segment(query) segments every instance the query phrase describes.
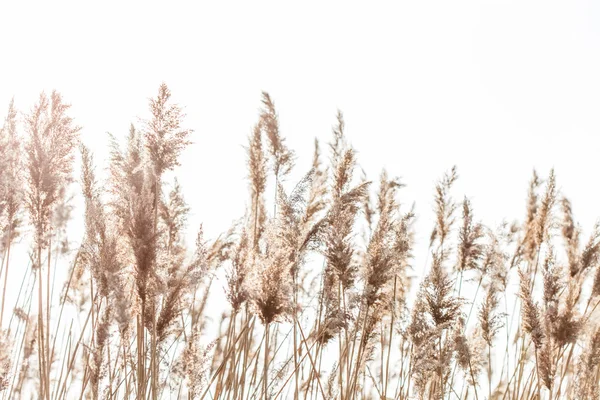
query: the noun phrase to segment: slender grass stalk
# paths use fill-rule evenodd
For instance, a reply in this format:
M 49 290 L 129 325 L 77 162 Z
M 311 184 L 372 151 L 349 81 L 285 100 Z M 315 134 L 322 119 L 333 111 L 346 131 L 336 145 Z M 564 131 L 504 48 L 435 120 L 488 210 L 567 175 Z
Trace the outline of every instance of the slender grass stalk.
M 12 229 L 12 221 L 11 221 L 8 228 L 8 232 L 6 242 L 6 260 L 5 264 L 3 258 L 4 272 L 4 282 L 3 286 L 1 303 L 0 308 L 0 327 L 3 326 L 4 307 L 6 295 L 6 290 L 8 282 L 8 277 L 10 257 Z

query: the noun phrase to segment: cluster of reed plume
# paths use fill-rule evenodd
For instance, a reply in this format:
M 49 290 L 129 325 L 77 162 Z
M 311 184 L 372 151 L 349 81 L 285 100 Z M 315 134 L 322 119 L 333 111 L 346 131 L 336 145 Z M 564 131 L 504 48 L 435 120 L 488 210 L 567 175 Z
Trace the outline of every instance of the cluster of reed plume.
M 435 186 L 435 219 L 424 272 L 413 266 L 413 211 L 401 209 L 398 196 L 403 183 L 383 172 L 375 184 L 357 175 L 356 153 L 345 138 L 343 114 L 339 113 L 325 157 L 316 140 L 311 169 L 293 186 L 288 181 L 296 159 L 282 136 L 274 103 L 267 93 L 262 94 L 262 108 L 247 145 L 249 195 L 246 212 L 226 233 L 209 242 L 200 227 L 193 251 L 184 244 L 187 207 L 178 181 L 165 183 L 165 174 L 179 166 L 180 152 L 190 144 L 191 130 L 184 128 L 184 115 L 164 83 L 149 103 L 150 117 L 138 127 L 132 125 L 125 141 L 112 136 L 109 176 L 105 184 L 97 179 L 91 151 L 79 142 L 79 129 L 69 115 L 69 108 L 58 93 L 42 94 L 29 113 L 19 114 L 11 102 L 0 136 L 1 297 L 0 312 L 0 394 L 3 399 L 157 399 L 161 398 L 236 399 L 518 399 L 600 398 L 600 320 L 595 312 L 600 300 L 600 226 L 586 242 L 573 218 L 569 201 L 558 193 L 553 171 L 543 183 L 535 173 L 530 184 L 525 221 L 491 228 L 476 221 L 468 198 L 456 203 L 451 192 L 458 173 L 452 168 Z M 66 238 L 75 158 L 81 159 L 80 185 L 85 203 L 85 237 L 70 251 Z M 220 323 L 214 323 L 206 307 L 224 285 L 229 306 L 223 309 Z M 15 265 L 11 247 L 19 238 L 30 244 L 29 263 Z M 6 304 L 8 286 L 20 288 L 14 306 Z M 67 277 L 59 293 L 54 294 L 56 272 Z M 415 272 L 424 276 L 417 289 L 410 290 Z

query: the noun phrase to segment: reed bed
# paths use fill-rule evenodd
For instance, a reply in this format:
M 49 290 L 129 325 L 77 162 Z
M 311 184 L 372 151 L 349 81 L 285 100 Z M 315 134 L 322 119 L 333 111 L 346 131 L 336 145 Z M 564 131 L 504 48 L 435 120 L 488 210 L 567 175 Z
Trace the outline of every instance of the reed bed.
M 186 127 L 185 115 L 164 83 L 149 103 L 147 119 L 111 138 L 107 180 L 98 177 L 92 151 L 80 142 L 78 127 L 60 93 L 43 94 L 28 112 L 18 112 L 11 101 L 0 134 L 0 322 L 0 396 L 4 399 L 292 399 L 296 400 L 339 399 L 600 399 L 600 320 L 596 309 L 600 303 L 600 225 L 596 225 L 589 238 L 582 235 L 568 199 L 558 190 L 554 170 L 544 179 L 533 173 L 522 219 L 492 227 L 480 221 L 469 199 L 456 200 L 457 168 L 452 168 L 432 184 L 434 220 L 424 265 L 415 265 L 414 209 L 401 203 L 402 182 L 384 171 L 372 182 L 359 173 L 359 159 L 346 137 L 343 114 L 338 112 L 329 142 L 325 146 L 315 140 L 311 166 L 296 183 L 291 180 L 298 159 L 281 132 L 275 102 L 266 92 L 246 146 L 248 195 L 246 213 L 227 215 L 236 222 L 217 238 L 206 238 L 200 226 L 193 246 L 186 245 L 188 206 L 176 177 L 182 151 L 190 144 L 192 130 Z M 75 189 L 83 202 L 84 235 L 73 250 L 65 246 Z M 9 286 L 16 296 L 6 295 Z

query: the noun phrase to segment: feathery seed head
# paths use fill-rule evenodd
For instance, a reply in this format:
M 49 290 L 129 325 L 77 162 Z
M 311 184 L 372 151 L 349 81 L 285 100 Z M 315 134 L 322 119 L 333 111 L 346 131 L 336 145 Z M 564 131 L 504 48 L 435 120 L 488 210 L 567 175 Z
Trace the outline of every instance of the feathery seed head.
M 473 222 L 473 212 L 469 200 L 465 198 L 463 202 L 463 225 L 459 233 L 458 260 L 457 271 L 463 271 L 473 269 L 477 269 L 484 252 L 483 246 L 479 241 L 484 235 L 483 225 Z
M 262 98 L 263 108 L 261 109 L 260 118 L 261 126 L 267 136 L 269 144 L 269 150 L 273 159 L 273 171 L 277 177 L 285 177 L 291 170 L 293 166 L 294 153 L 285 145 L 285 139 L 281 136 L 279 126 L 279 119 L 273 101 L 267 92 L 262 92 Z
M 29 212 L 31 221 L 35 227 L 35 244 L 41 248 L 47 247 L 54 208 L 60 199 L 63 188 L 73 180 L 71 176 L 74 157 L 74 151 L 77 145 L 79 128 L 73 124 L 73 120 L 66 114 L 70 106 L 64 103 L 59 93 L 53 90 L 49 100 L 45 93 L 41 94 L 38 102 L 26 118 L 26 128 L 28 135 L 28 140 L 25 146 L 25 151 L 27 159 L 27 182 L 26 207 Z
M 149 100 L 149 105 L 152 116 L 151 120 L 146 123 L 145 132 L 145 144 L 149 153 L 149 158 L 153 166 L 155 175 L 159 178 L 164 171 L 170 170 L 179 165 L 178 159 L 183 149 L 192 142 L 187 139 L 193 131 L 190 129 L 183 129 L 181 125 L 185 115 L 182 111 L 181 107 L 170 102 L 171 96 L 171 92 L 165 83 L 162 83 L 159 88 L 157 97 Z
M 454 166 L 450 172 L 446 173 L 442 179 L 437 183 L 435 191 L 435 203 L 436 225 L 430 236 L 430 248 L 437 240 L 441 249 L 443 245 L 447 237 L 454 222 L 454 218 L 453 215 L 457 207 L 450 195 L 451 188 L 457 179 L 458 178 L 456 166 Z
M 541 349 L 545 336 L 540 317 L 540 311 L 537 305 L 533 300 L 531 292 L 531 282 L 526 272 L 519 270 L 520 284 L 520 290 L 519 294 L 522 300 L 522 326 L 525 332 L 531 335 L 531 337 L 536 349 Z

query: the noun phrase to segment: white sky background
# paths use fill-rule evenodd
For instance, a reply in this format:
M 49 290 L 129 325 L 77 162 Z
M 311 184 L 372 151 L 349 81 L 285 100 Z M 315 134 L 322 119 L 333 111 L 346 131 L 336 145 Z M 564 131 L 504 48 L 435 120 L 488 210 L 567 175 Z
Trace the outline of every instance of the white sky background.
M 524 217 L 527 186 L 534 166 L 544 178 L 554 165 L 559 187 L 572 200 L 576 218 L 582 223 L 586 236 L 600 212 L 600 193 L 597 180 L 600 121 L 600 2 L 400 2 L 359 4 L 351 2 L 301 2 L 296 5 L 280 2 L 216 2 L 212 4 L 128 2 L 93 4 L 86 2 L 11 2 L 0 4 L 0 116 L 14 95 L 17 108 L 28 112 L 41 90 L 58 89 L 72 106 L 71 114 L 82 129 L 82 140 L 94 149 L 98 168 L 104 167 L 109 132 L 125 138 L 130 123 L 148 116 L 147 99 L 156 94 L 160 81 L 165 81 L 187 113 L 186 125 L 195 131 L 177 174 L 192 212 L 189 221 L 190 238 L 201 221 L 212 238 L 243 214 L 247 196 L 245 143 L 258 116 L 261 90 L 270 92 L 280 115 L 281 131 L 298 157 L 295 177 L 309 170 L 314 136 L 329 142 L 337 108 L 344 112 L 349 140 L 358 151 L 359 162 L 374 180 L 383 167 L 409 185 L 402 192 L 407 206 L 416 201 L 418 239 L 424 251 L 432 225 L 434 182 L 455 163 L 461 176 L 454 192 L 458 200 L 465 194 L 473 201 L 476 217 L 493 226 L 506 216 L 510 220 Z M 425 258 L 422 250 L 416 260 Z
M 17 108 L 27 113 L 42 90 L 57 89 L 72 106 L 70 114 L 82 128 L 82 140 L 94 150 L 98 171 L 107 166 L 108 131 L 124 139 L 131 123 L 148 116 L 148 98 L 156 95 L 159 84 L 164 80 L 187 113 L 186 126 L 194 129 L 193 144 L 184 152 L 177 175 L 191 209 L 188 227 L 190 245 L 201 221 L 209 238 L 214 238 L 243 214 L 248 197 L 245 143 L 258 117 L 261 90 L 270 92 L 279 113 L 282 133 L 299 158 L 290 185 L 309 169 L 315 136 L 324 144 L 329 142 L 337 108 L 344 112 L 348 140 L 358 151 L 359 163 L 375 181 L 383 167 L 408 185 L 400 192 L 407 207 L 416 202 L 417 221 L 416 274 L 421 276 L 433 221 L 433 191 L 436 180 L 456 163 L 460 177 L 453 194 L 458 201 L 466 194 L 473 202 L 476 218 L 493 227 L 503 219 L 523 219 L 528 182 L 535 166 L 543 178 L 555 166 L 559 189 L 572 200 L 575 216 L 584 229 L 584 241 L 600 213 L 599 167 L 600 133 L 600 2 L 550 1 L 530 2 L 519 0 L 488 2 L 429 1 L 363 2 L 240 2 L 165 2 L 160 5 L 147 2 L 46 2 L 0 1 L 0 118 L 4 118 L 9 101 L 14 95 Z M 11 262 L 9 297 L 14 298 L 27 260 L 27 243 L 20 244 Z M 78 199 L 70 234 L 74 248 L 82 238 L 82 204 Z M 61 273 L 65 273 L 71 257 L 61 260 Z

